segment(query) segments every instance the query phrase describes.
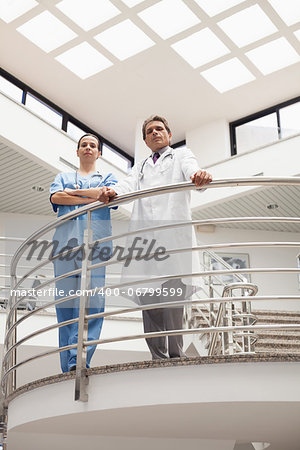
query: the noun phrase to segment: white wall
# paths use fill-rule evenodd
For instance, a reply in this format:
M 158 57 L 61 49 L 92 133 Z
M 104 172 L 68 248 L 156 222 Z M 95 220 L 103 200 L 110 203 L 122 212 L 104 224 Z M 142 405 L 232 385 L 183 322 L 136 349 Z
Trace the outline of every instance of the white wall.
M 153 368 L 106 373 L 89 377 L 88 391 L 89 399 L 88 403 L 74 402 L 74 380 L 43 386 L 19 396 L 10 402 L 8 415 L 9 419 L 8 431 L 35 433 L 50 433 L 62 435 L 70 434 L 69 447 L 59 446 L 57 448 L 72 448 L 71 434 L 75 440 L 83 435 L 90 436 L 98 436 L 99 442 L 95 448 L 88 440 L 86 447 L 92 449 L 104 448 L 113 450 L 121 447 L 119 442 L 102 441 L 103 437 L 145 438 L 150 437 L 161 440 L 152 444 L 160 450 L 172 448 L 167 442 L 164 447 L 164 439 L 178 439 L 182 448 L 195 449 L 192 443 L 185 445 L 185 440 L 199 439 L 199 450 L 233 449 L 235 439 L 243 442 L 256 441 L 277 443 L 278 441 L 290 443 L 289 449 L 296 449 L 299 442 L 298 424 L 300 395 L 298 386 L 300 367 L 298 362 L 257 362 L 254 363 L 206 364 Z M 150 450 L 150 442 L 145 441 L 145 448 Z M 45 444 L 44 449 L 50 448 Z M 218 447 L 216 440 L 220 440 Z
M 186 144 L 193 152 L 197 158 L 201 167 L 208 166 L 230 157 L 230 148 L 229 129 L 228 122 L 224 119 L 222 119 L 205 124 L 198 128 L 186 131 Z

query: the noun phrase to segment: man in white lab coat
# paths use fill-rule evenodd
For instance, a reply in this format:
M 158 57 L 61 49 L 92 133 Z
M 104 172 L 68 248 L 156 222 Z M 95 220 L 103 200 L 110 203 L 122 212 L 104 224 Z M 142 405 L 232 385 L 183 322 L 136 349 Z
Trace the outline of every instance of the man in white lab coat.
M 189 149 L 173 149 L 169 146 L 172 136 L 168 123 L 165 118 L 155 115 L 145 120 L 142 128 L 143 138 L 152 153 L 149 157 L 135 165 L 129 175 L 118 183 L 112 188 L 107 188 L 107 196 L 111 198 L 115 196 L 143 189 L 169 184 L 175 184 L 190 180 L 198 187 L 211 182 L 212 178 L 206 171 L 200 170 L 196 159 Z M 146 261 L 140 258 L 135 258 L 123 272 L 123 282 L 127 279 L 144 280 L 160 276 L 165 277 L 160 283 L 156 282 L 151 284 L 147 283 L 140 286 L 135 285 L 135 291 L 139 294 L 139 303 L 144 304 L 165 302 L 186 299 L 194 292 L 191 288 L 195 284 L 191 278 L 183 277 L 168 279 L 168 275 L 185 274 L 199 271 L 199 262 L 197 254 L 193 252 L 165 255 L 161 254 L 156 260 Z M 191 191 L 183 191 L 175 193 L 166 194 L 145 198 L 135 201 L 131 218 L 131 228 L 136 230 L 148 227 L 189 221 L 191 219 L 190 202 Z M 196 244 L 194 230 L 191 226 L 182 228 L 172 228 L 162 231 L 155 231 L 137 234 L 136 243 L 156 242 L 152 252 L 159 248 L 164 248 L 168 250 L 178 248 L 190 248 Z M 183 306 L 173 308 L 158 308 L 151 310 L 143 311 L 144 333 L 172 330 L 180 330 L 183 326 Z M 153 359 L 159 359 L 171 357 L 184 357 L 182 334 L 168 337 L 162 336 L 146 339 Z

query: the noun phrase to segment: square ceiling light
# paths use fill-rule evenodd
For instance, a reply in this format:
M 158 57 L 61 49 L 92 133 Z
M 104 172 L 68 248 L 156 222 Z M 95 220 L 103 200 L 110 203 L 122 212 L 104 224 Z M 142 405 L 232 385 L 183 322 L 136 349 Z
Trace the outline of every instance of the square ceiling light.
M 281 69 L 286 67 L 297 62 L 299 62 L 300 58 L 296 51 L 289 43 L 285 38 L 280 38 L 266 44 L 256 48 L 246 53 L 246 55 L 259 70 L 265 75 Z
M 300 4 L 299 0 L 268 0 L 271 5 L 273 8 L 285 23 L 290 26 L 300 21 Z
M 242 64 L 238 58 L 234 58 L 200 73 L 215 89 L 216 89 L 221 93 L 225 92 L 252 81 L 255 79 L 254 75 Z
M 238 47 L 242 47 L 265 37 L 278 31 L 278 30 L 261 8 L 257 5 L 254 5 L 239 12 L 217 23 L 220 27 Z
M 156 44 L 139 28 L 130 20 L 128 19 L 114 26 L 95 36 L 95 39 L 104 47 L 119 59 L 122 61 Z
M 194 68 L 196 68 L 222 56 L 231 52 L 217 36 L 210 30 L 210 29 L 206 28 L 202 30 L 193 34 L 182 40 L 177 42 L 171 46 L 174 50 Z
M 57 56 L 58 57 L 54 58 L 83 80 L 113 65 L 111 61 L 110 61 L 87 42 L 84 42 Z
M 137 5 L 138 4 L 143 2 L 145 0 L 122 0 L 124 4 L 125 3 L 129 8 L 130 6 L 130 8 Z
M 25 13 L 33 8 L 38 5 L 38 2 L 34 0 L 0 0 L 0 18 L 7 23 L 9 23 Z
M 113 5 L 109 0 L 63 0 L 57 4 L 56 3 L 56 7 L 62 11 L 63 13 L 84 30 L 87 31 L 95 27 L 120 14 L 120 10 Z
M 232 7 L 245 1 L 246 0 L 195 0 L 198 5 L 211 17 L 216 15 L 228 9 L 232 8 Z
M 73 31 L 48 11 L 44 11 L 16 29 L 28 39 L 47 53 L 55 49 L 78 36 Z
M 201 22 L 200 19 L 184 4 L 182 0 L 163 0 L 159 2 L 139 13 L 138 16 L 164 40 L 183 31 Z

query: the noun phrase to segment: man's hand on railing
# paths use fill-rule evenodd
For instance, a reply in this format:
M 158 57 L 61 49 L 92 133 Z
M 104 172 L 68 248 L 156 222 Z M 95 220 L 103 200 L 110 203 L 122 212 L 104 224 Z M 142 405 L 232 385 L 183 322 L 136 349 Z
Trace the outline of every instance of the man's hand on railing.
M 99 196 L 99 201 L 103 202 L 103 203 L 107 204 L 115 198 L 117 194 L 116 193 L 113 188 L 108 187 L 104 187 L 104 188 L 100 197 Z
M 204 170 L 198 170 L 195 174 L 190 177 L 192 182 L 198 187 L 208 184 L 212 181 L 212 175 Z

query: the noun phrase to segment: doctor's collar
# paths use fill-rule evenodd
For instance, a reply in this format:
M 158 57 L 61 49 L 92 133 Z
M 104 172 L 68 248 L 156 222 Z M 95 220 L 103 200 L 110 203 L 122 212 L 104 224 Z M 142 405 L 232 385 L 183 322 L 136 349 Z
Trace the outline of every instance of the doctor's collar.
M 161 155 L 171 147 L 168 146 L 166 146 L 162 148 L 154 152 L 154 151 L 152 152 L 151 157 L 153 159 L 155 153 L 159 153 Z

